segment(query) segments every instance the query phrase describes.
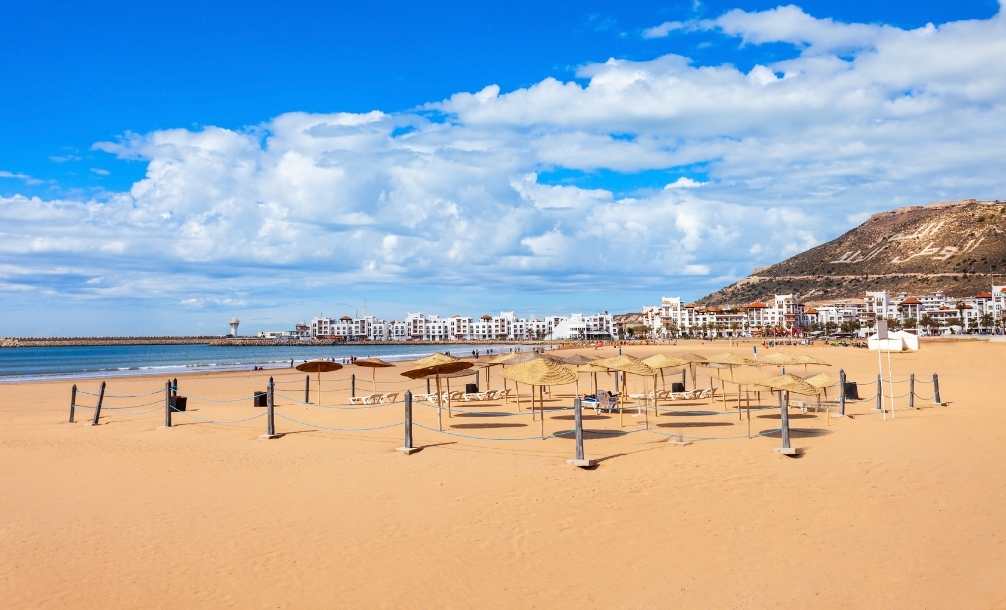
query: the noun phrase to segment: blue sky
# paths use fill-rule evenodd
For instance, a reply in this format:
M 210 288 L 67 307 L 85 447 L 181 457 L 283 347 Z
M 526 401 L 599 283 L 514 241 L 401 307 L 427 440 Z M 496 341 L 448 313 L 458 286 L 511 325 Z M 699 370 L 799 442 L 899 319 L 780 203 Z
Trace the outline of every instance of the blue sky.
M 1003 39 L 997 1 L 856 3 L 808 1 L 780 9 L 777 2 L 559 3 L 326 4 L 220 3 L 23 3 L 6 9 L 0 28 L 0 212 L 6 245 L 0 252 L 0 334 L 217 332 L 229 315 L 241 315 L 249 328 L 273 328 L 316 314 L 364 311 L 392 317 L 414 309 L 471 314 L 514 307 L 524 313 L 598 309 L 633 310 L 666 294 L 696 297 L 805 247 L 830 239 L 874 211 L 907 203 L 947 198 L 1003 196 L 991 134 L 983 128 L 1002 102 L 1003 66 L 987 57 Z M 940 131 L 950 120 L 987 138 L 955 151 L 955 134 Z M 911 173 L 894 161 L 927 145 L 938 151 Z M 779 97 L 739 90 L 751 84 L 788 91 Z M 794 153 L 810 139 L 821 147 Z

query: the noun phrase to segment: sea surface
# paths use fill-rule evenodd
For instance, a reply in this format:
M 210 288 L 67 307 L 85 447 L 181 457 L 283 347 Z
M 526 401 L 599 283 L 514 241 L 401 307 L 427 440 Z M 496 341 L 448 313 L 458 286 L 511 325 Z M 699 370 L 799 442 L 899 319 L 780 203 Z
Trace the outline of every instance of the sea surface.
M 345 358 L 375 356 L 390 361 L 410 359 L 427 355 L 435 351 L 470 357 L 474 348 L 482 354 L 506 352 L 528 348 L 514 345 L 473 345 L 453 344 L 429 345 L 411 345 L 259 346 L 167 345 L 131 345 L 60 347 L 24 347 L 0 349 L 0 383 L 44 379 L 76 378 L 189 373 L 234 370 L 250 370 L 254 367 L 273 368 L 289 367 L 291 359 L 297 362 L 310 359 L 331 358 L 340 361 Z

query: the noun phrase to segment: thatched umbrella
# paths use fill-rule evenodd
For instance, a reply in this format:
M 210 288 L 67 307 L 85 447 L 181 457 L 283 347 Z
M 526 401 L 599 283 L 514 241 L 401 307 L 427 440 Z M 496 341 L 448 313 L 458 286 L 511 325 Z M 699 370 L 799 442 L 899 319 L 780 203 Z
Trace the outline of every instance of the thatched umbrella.
M 797 356 L 779 352 L 774 352 L 768 354 L 760 355 L 756 362 L 762 365 L 773 365 L 781 368 L 780 373 L 784 375 L 786 366 L 798 365 L 802 363 Z
M 827 397 L 827 389 L 836 385 L 840 382 L 826 373 L 820 373 L 804 379 L 806 383 L 822 391 L 826 399 Z M 821 405 L 821 395 L 818 393 L 818 409 Z M 830 423 L 830 407 L 828 413 L 828 419 Z
M 442 404 L 440 380 L 442 375 L 447 375 L 468 369 L 473 366 L 472 362 L 462 360 L 443 354 L 436 353 L 413 362 L 413 368 L 400 374 L 414 380 L 431 377 L 435 378 L 436 384 L 439 428 L 443 431 L 442 420 Z M 450 405 L 449 384 L 448 380 L 448 408 L 450 417 Z
M 393 367 L 393 364 L 378 358 L 369 358 L 365 359 L 358 359 L 352 362 L 354 365 L 372 369 L 372 384 L 373 390 L 376 394 L 376 368 L 382 368 Z
M 801 354 L 796 356 L 797 363 L 804 365 L 805 371 L 808 365 L 827 366 L 831 366 L 830 364 L 814 357 L 806 354 Z
M 656 403 L 655 396 L 657 380 L 657 375 L 655 370 L 639 359 L 625 354 L 617 356 L 593 361 L 593 365 L 606 367 L 611 370 L 617 371 L 623 374 L 623 393 L 626 393 L 625 382 L 625 375 L 630 373 L 641 376 L 653 378 L 654 404 L 655 412 L 656 410 Z M 622 423 L 622 410 L 621 405 L 622 399 L 620 394 L 619 400 L 620 426 Z M 645 421 L 646 426 L 648 429 L 648 417 Z M 644 407 L 643 411 L 645 417 L 646 411 Z
M 490 358 L 486 362 L 486 389 L 490 389 L 489 376 L 489 367 L 500 365 L 504 368 L 509 365 L 513 365 L 534 360 L 541 358 L 541 355 L 533 351 L 520 351 L 501 354 Z M 507 391 L 506 382 L 506 377 L 504 377 L 504 391 Z
M 534 417 L 534 390 L 537 385 L 539 389 L 539 405 L 541 424 L 541 435 L 544 439 L 544 422 L 542 390 L 544 386 L 569 384 L 577 381 L 577 373 L 567 365 L 563 365 L 548 359 L 540 358 L 526 362 L 514 365 L 504 371 L 503 376 L 517 383 L 524 383 L 532 387 L 532 404 L 531 408 L 532 418 Z
M 808 383 L 804 380 L 791 374 L 785 374 L 757 382 L 756 384 L 779 392 L 780 412 L 781 423 L 780 430 L 782 438 L 782 447 L 781 452 L 788 454 L 796 452 L 790 448 L 788 407 L 790 392 L 811 396 L 818 394 L 819 389 Z
M 682 352 L 684 353 L 675 353 L 674 356 L 687 361 L 692 379 L 692 386 L 697 388 L 696 373 L 696 364 L 703 364 L 708 361 L 707 357 L 696 353 Z
M 655 370 L 659 370 L 661 378 L 661 385 L 662 389 L 666 389 L 664 374 L 664 368 L 676 368 L 690 365 L 690 361 L 676 356 L 661 353 L 642 359 L 643 362 Z
M 610 372 L 608 368 L 591 363 L 585 363 L 587 364 L 582 364 L 575 367 L 578 373 L 590 373 L 593 379 L 594 393 L 596 397 L 598 388 L 597 379 L 597 374 Z
M 322 400 L 321 385 L 321 372 L 331 372 L 339 370 L 344 367 L 340 364 L 326 360 L 318 360 L 316 359 L 303 362 L 295 367 L 297 370 L 308 373 L 313 372 L 317 373 L 318 397 L 317 404 L 321 405 Z

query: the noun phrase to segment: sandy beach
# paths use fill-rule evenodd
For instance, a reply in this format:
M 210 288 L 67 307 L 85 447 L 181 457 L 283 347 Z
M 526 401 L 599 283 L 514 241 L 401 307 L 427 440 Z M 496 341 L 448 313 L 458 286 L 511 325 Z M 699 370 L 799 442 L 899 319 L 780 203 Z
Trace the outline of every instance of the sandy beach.
M 975 341 L 924 342 L 921 352 L 894 357 L 897 378 L 916 372 L 920 396 L 931 396 L 931 374 L 938 371 L 945 408 L 919 398 L 914 411 L 899 397 L 894 418 L 884 420 L 873 408 L 873 386 L 864 386 L 845 419 L 792 409 L 793 444 L 804 452 L 796 459 L 776 454 L 779 439 L 756 434 L 780 424 L 768 393 L 750 418 L 754 438 L 732 403 L 704 400 L 660 404 L 661 415 L 636 416 L 585 412 L 586 455 L 600 462 L 595 470 L 572 468 L 573 440 L 560 432 L 572 430 L 572 386 L 554 388 L 546 400 L 545 441 L 526 410 L 529 388 L 524 387 L 520 414 L 513 403 L 463 403 L 437 432 L 437 411 L 426 403 L 415 405 L 417 454 L 401 455 L 403 404 L 347 409 L 349 374 L 357 373 L 358 394 L 370 391 L 370 371 L 354 367 L 323 375 L 324 405 L 302 405 L 304 374 L 285 370 L 180 377 L 180 394 L 189 397 L 189 411 L 175 415 L 172 429 L 163 429 L 162 377 L 110 380 L 100 426 L 89 426 L 90 410 L 78 408 L 76 424 L 66 423 L 71 381 L 0 385 L 0 597 L 7 608 L 654 608 L 1006 608 L 1004 512 L 1006 497 L 1006 413 L 999 407 L 1006 385 L 1001 371 L 1006 344 Z M 759 350 L 813 355 L 834 365 L 807 371 L 847 372 L 850 380 L 866 384 L 877 377 L 876 354 L 860 349 L 820 346 Z M 751 354 L 751 344 L 681 342 L 678 346 L 626 347 L 633 356 L 681 352 Z M 264 410 L 252 407 L 250 397 L 272 373 L 277 381 L 277 440 L 258 440 L 265 428 Z M 400 376 L 405 363 L 377 371 L 379 391 L 425 391 L 425 383 Z M 740 381 L 766 378 L 776 369 L 740 367 L 733 373 Z M 92 405 L 97 380 L 78 381 L 81 404 Z M 707 388 L 711 369 L 699 368 L 698 386 Z M 653 383 L 629 376 L 630 392 Z M 503 387 L 499 367 L 492 368 L 492 388 Z M 580 350 L 590 356 L 615 354 L 607 348 Z M 686 447 L 670 443 L 678 434 L 693 442 Z M 475 436 L 526 440 L 479 440 Z

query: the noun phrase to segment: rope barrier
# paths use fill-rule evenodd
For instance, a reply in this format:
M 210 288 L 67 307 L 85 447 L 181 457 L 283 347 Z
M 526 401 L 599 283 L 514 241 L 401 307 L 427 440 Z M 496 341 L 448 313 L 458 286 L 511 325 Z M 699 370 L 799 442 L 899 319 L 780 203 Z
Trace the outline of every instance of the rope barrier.
M 298 419 L 276 412 L 276 417 L 308 427 L 337 432 L 361 432 L 381 430 L 403 425 L 404 422 L 400 421 L 390 424 L 372 427 L 354 428 L 340 428 L 330 427 L 302 421 Z
M 159 388 L 148 393 L 134 394 L 111 394 L 107 393 L 103 396 L 107 399 L 124 398 L 142 398 L 163 392 L 164 388 Z M 78 393 L 97 397 L 98 393 L 91 393 L 78 387 Z
M 159 399 L 151 402 L 136 405 L 120 406 L 107 406 L 103 405 L 102 410 L 126 410 L 145 407 L 148 407 L 152 405 L 156 405 L 163 404 L 163 399 Z
M 212 403 L 225 404 L 234 403 L 251 400 L 252 397 L 244 397 L 233 399 L 213 399 L 205 397 L 198 396 L 194 396 L 190 394 L 186 393 L 185 396 L 190 399 L 195 400 L 203 401 Z
M 444 430 L 443 431 L 414 422 L 413 425 L 422 429 L 441 434 L 475 440 L 506 441 L 546 440 L 555 436 L 551 434 L 543 439 L 540 435 L 521 437 L 485 437 L 460 433 Z
M 250 417 L 241 419 L 229 420 L 190 420 L 190 423 L 204 423 L 225 425 L 241 423 L 251 421 L 265 416 L 266 412 L 263 411 L 262 413 L 258 413 Z M 171 411 L 174 413 L 179 413 L 188 414 L 188 411 L 181 411 L 171 406 Z

